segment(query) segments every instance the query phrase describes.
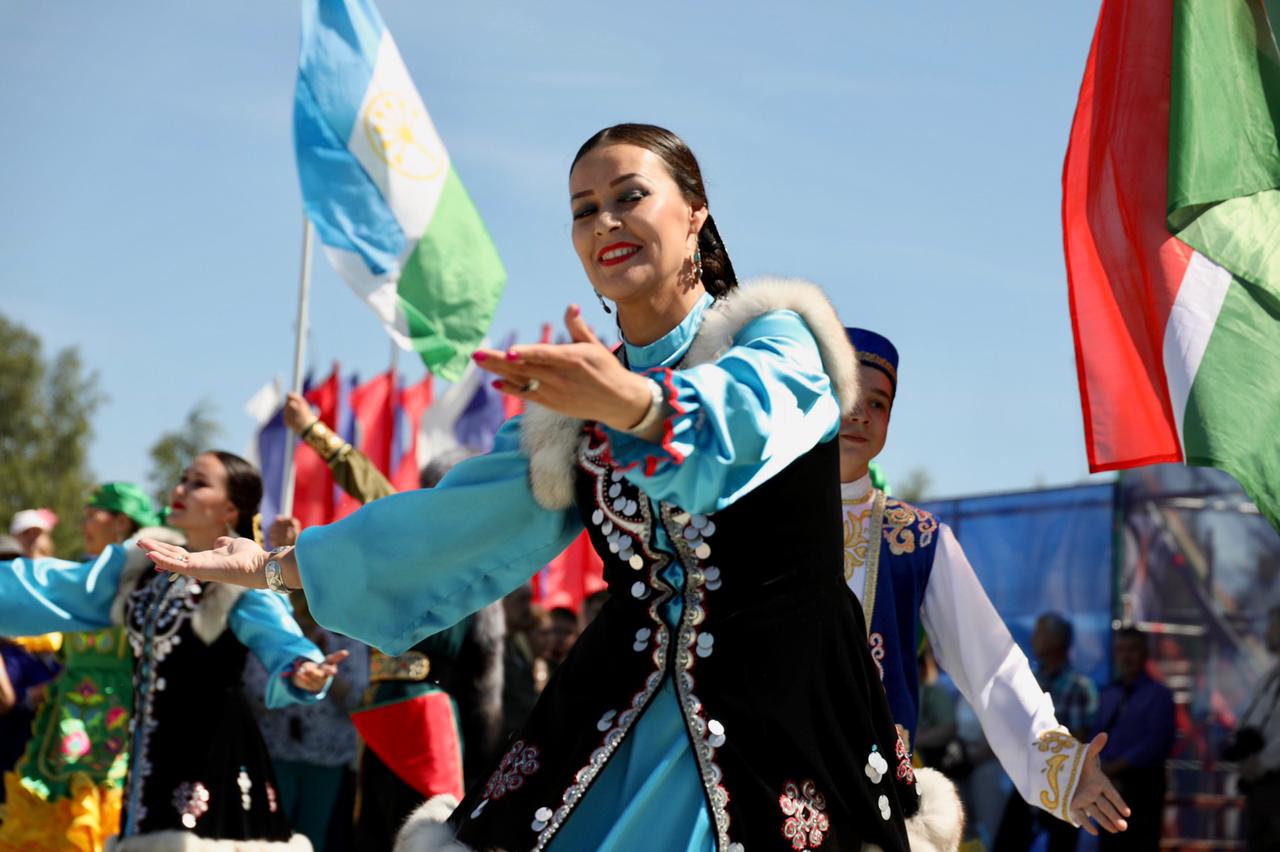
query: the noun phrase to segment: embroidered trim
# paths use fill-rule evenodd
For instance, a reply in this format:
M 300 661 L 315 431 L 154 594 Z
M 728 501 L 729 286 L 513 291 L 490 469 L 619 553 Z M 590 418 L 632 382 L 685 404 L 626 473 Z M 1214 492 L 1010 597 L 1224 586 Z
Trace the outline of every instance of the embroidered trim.
M 790 843 L 793 850 L 800 852 L 816 849 L 822 845 L 830 826 L 826 808 L 825 796 L 817 790 L 814 780 L 806 779 L 798 785 L 793 780 L 785 782 L 782 795 L 778 798 L 779 806 L 786 818 L 783 823 L 782 834 Z
M 868 642 L 871 656 L 880 676 L 882 682 L 885 676 L 883 661 L 886 655 L 885 644 L 883 636 L 878 632 L 872 632 L 868 638 Z
M 868 552 L 862 600 L 866 627 L 869 637 L 870 634 L 878 581 L 878 568 L 882 549 L 879 545 L 885 516 L 886 494 L 877 488 L 872 507 L 872 518 L 868 541 L 877 543 L 874 547 L 868 545 Z M 879 666 L 882 680 L 884 675 L 882 666 Z
M 884 537 L 894 555 L 901 555 L 916 552 L 916 532 L 919 534 L 919 547 L 926 547 L 932 542 L 933 536 L 938 527 L 938 522 L 932 514 L 897 500 L 892 500 L 885 512 L 885 520 L 887 528 L 884 533 Z M 916 531 L 911 530 L 914 525 Z
M 172 803 L 179 815 L 183 826 L 188 829 L 194 829 L 200 819 L 206 814 L 209 809 L 210 794 L 207 788 L 202 782 L 183 782 L 175 789 L 172 799 Z
M 704 720 L 703 704 L 693 692 L 695 681 L 692 672 L 697 654 L 698 633 L 697 628 L 705 619 L 704 609 L 706 576 L 703 570 L 702 560 L 710 557 L 710 548 L 704 542 L 695 549 L 684 533 L 692 518 L 677 507 L 663 503 L 660 508 L 663 523 L 675 546 L 685 573 L 684 590 L 684 605 L 678 634 L 675 664 L 675 684 L 687 727 L 693 737 L 695 755 L 716 828 L 718 849 L 729 846 L 728 790 L 721 784 L 722 772 L 714 760 L 714 752 L 725 743 L 724 727 L 716 720 Z
M 915 776 L 907 746 L 900 733 L 896 739 L 895 752 L 898 762 L 896 773 L 896 777 L 901 781 L 908 785 L 913 785 L 915 782 Z
M 647 371 L 643 374 L 659 382 L 666 395 L 665 404 L 670 410 L 670 414 L 663 419 L 663 428 L 661 440 L 659 445 L 673 463 L 679 465 L 685 460 L 685 456 L 674 445 L 674 420 L 686 413 L 686 409 L 679 404 L 678 391 L 673 382 L 674 371 L 670 368 L 657 368 Z M 660 461 L 657 455 L 649 454 L 644 461 L 644 472 L 646 476 L 653 476 Z
M 1039 736 L 1036 745 L 1039 751 L 1046 754 L 1044 773 L 1048 790 L 1041 791 L 1038 802 L 1046 811 L 1053 813 L 1061 807 L 1062 818 L 1070 823 L 1069 812 L 1069 798 L 1067 794 L 1073 787 L 1083 753 L 1079 742 L 1063 729 L 1047 730 Z M 1059 782 L 1060 771 L 1074 755 L 1066 789 L 1061 788 Z
M 648 564 L 647 591 L 658 590 L 648 606 L 648 615 L 654 626 L 652 630 L 654 671 L 649 674 L 644 685 L 632 698 L 629 708 L 611 718 L 607 711 L 600 723 L 611 722 L 603 733 L 601 743 L 590 755 L 587 763 L 575 773 L 573 783 L 562 793 L 561 803 L 547 820 L 535 819 L 534 824 L 543 823 L 531 852 L 544 850 L 584 796 L 586 791 L 621 744 L 658 690 L 666 674 L 670 636 L 660 609 L 677 591 L 660 576 L 671 558 L 664 552 L 651 550 L 653 519 L 649 498 L 631 483 L 627 485 L 636 492 L 636 517 L 627 517 L 615 510 L 604 489 L 615 484 L 611 474 L 620 469 L 612 464 L 607 438 L 597 429 L 590 426 L 578 442 L 576 454 L 578 466 L 595 478 L 594 497 L 602 528 L 607 523 L 634 538 L 638 553 Z M 483 800 L 472 816 L 476 817 L 484 804 Z
M 523 786 L 524 780 L 534 774 L 541 768 L 540 760 L 540 751 L 536 745 L 526 743 L 518 739 L 503 757 L 498 767 L 487 781 L 484 792 L 484 801 L 498 800 Z
M 419 651 L 412 650 L 397 656 L 387 655 L 371 648 L 370 661 L 370 683 L 394 681 L 420 682 L 426 680 L 430 671 L 430 661 L 427 655 Z

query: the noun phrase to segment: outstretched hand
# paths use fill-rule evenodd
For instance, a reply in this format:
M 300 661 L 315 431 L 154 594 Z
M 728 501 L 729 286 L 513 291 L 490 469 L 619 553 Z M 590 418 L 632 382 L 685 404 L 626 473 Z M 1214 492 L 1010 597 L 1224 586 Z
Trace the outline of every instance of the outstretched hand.
M 138 545 L 159 570 L 188 575 L 200 580 L 220 582 L 260 589 L 267 587 L 264 570 L 267 560 L 267 553 L 251 539 L 223 537 L 216 540 L 214 550 L 192 553 L 181 547 L 149 538 L 139 539 Z
M 504 393 L 537 403 L 565 415 L 601 423 L 620 430 L 629 429 L 643 419 L 652 401 L 647 379 L 632 373 L 597 339 L 583 318 L 577 305 L 572 305 L 565 313 L 565 325 L 572 342 L 565 344 L 535 344 L 515 346 L 506 351 L 487 349 L 477 350 L 473 357 L 478 366 L 500 377 L 493 385 Z
M 1091 834 L 1096 836 L 1098 832 L 1093 823 L 1112 833 L 1127 830 L 1128 824 L 1124 818 L 1131 816 L 1131 811 L 1107 776 L 1102 772 L 1099 756 L 1109 737 L 1106 733 L 1100 733 L 1090 742 L 1084 760 L 1082 775 L 1071 801 L 1070 810 L 1073 819 Z
M 349 656 L 349 652 L 345 650 L 340 650 L 326 656 L 321 663 L 316 663 L 309 660 L 303 660 L 296 667 L 291 676 L 291 681 L 293 685 L 302 690 L 313 693 L 319 692 L 323 688 L 330 678 L 337 674 L 339 664 Z

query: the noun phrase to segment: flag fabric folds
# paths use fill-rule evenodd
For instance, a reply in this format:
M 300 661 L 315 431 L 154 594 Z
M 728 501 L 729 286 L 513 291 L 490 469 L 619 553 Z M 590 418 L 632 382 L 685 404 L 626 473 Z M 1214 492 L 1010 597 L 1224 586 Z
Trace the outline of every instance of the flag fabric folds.
M 1280 529 L 1280 443 L 1274 438 L 1280 419 L 1280 206 L 1280 54 L 1265 0 L 1104 0 L 1087 63 L 1064 168 L 1063 221 L 1070 302 L 1089 464 L 1094 472 L 1169 461 L 1221 468 L 1234 476 L 1270 521 Z
M 294 140 L 304 206 L 329 259 L 350 287 L 373 309 L 398 345 L 418 352 L 429 370 L 454 382 L 487 331 L 507 277 L 494 244 L 461 181 L 376 7 L 370 0 L 303 0 L 301 41 L 294 111 Z

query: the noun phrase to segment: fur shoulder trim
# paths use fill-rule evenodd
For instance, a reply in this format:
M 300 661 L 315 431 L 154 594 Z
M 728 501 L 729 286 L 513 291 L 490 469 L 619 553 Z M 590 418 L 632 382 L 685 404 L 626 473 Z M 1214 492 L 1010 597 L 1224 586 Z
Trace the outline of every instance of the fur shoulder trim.
M 732 346 L 736 335 L 752 320 L 770 311 L 791 310 L 800 315 L 816 340 L 825 370 L 831 381 L 843 414 L 848 413 L 856 403 L 859 390 L 855 355 L 840 321 L 826 296 L 817 285 L 798 279 L 762 278 L 736 289 L 709 308 L 683 362 L 686 367 L 713 362 Z M 553 511 L 566 509 L 573 504 L 573 462 L 583 424 L 581 420 L 564 416 L 536 404 L 529 403 L 521 421 L 521 448 L 529 462 L 529 477 L 534 498 L 541 507 Z
M 842 414 L 847 414 L 856 403 L 858 395 L 858 375 L 855 355 L 842 324 L 826 295 L 816 284 L 801 279 L 771 278 L 754 279 L 713 304 L 706 314 L 701 328 L 685 359 L 687 365 L 713 362 L 733 345 L 735 336 L 750 322 L 763 314 L 779 310 L 790 310 L 800 315 L 816 340 L 824 367 L 839 401 Z
M 915 769 L 916 784 L 920 799 L 918 812 L 906 821 L 909 844 L 913 852 L 954 852 L 959 849 L 964 833 L 964 812 L 955 784 L 939 771 L 929 768 Z
M 225 840 L 205 838 L 187 831 L 162 831 L 125 838 L 113 837 L 107 841 L 106 852 L 312 852 L 313 847 L 305 835 L 294 833 L 288 841 L 248 840 Z
M 530 401 L 522 417 L 520 427 L 521 448 L 529 463 L 529 478 L 535 501 L 544 508 L 553 511 L 566 509 L 574 503 L 573 478 L 574 454 L 582 431 L 583 421 L 560 414 Z
M 138 531 L 133 538 L 124 543 L 126 554 L 126 561 L 117 582 L 117 590 L 110 611 L 111 622 L 118 626 L 123 625 L 125 607 L 128 597 L 134 590 L 141 575 L 151 569 L 153 564 L 136 544 L 136 539 L 145 537 L 180 546 L 185 545 L 185 536 L 177 530 L 165 527 L 146 527 Z
M 398 833 L 393 852 L 471 852 L 471 848 L 457 840 L 453 831 L 446 822 L 459 803 L 452 795 L 444 794 L 432 797 L 414 811 Z
M 192 629 L 205 645 L 212 645 L 226 629 L 230 613 L 239 599 L 245 592 L 246 588 L 222 583 L 201 581 L 203 595 L 192 616 Z

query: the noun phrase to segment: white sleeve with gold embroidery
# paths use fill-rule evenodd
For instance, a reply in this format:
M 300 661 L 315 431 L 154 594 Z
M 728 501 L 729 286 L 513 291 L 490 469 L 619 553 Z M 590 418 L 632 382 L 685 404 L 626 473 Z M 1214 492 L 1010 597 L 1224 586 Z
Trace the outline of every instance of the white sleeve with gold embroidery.
M 1069 804 L 1080 778 L 1086 748 L 1059 726 L 1049 694 L 1042 691 L 1024 655 L 986 595 L 949 526 L 942 525 L 922 609 L 923 624 L 940 667 L 948 673 L 976 713 L 991 748 L 1025 800 L 1071 823 Z

